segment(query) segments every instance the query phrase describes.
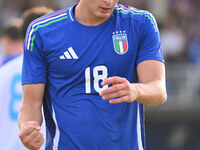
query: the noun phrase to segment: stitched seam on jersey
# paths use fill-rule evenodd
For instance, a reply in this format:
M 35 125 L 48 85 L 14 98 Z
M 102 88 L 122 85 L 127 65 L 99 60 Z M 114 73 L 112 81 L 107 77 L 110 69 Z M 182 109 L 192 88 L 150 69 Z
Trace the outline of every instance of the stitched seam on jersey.
M 118 10 L 121 8 L 117 8 L 118 12 L 124 14 L 133 13 L 135 15 L 145 15 L 145 17 L 147 17 L 151 22 L 152 23 L 156 33 L 157 31 L 158 33 L 157 25 L 155 23 L 153 18 L 149 16 L 146 12 L 141 12 L 143 11 L 139 12 L 141 11 L 135 12 L 134 11 L 131 7 L 129 10 L 125 11 L 126 10 Z M 123 9 L 122 7 L 121 9 Z
M 62 16 L 66 14 L 66 13 L 63 14 L 61 14 L 56 16 L 54 15 L 53 17 L 49 17 L 45 19 L 38 21 L 35 22 L 30 28 L 30 32 L 28 32 L 27 37 L 26 41 L 27 41 L 26 46 L 25 44 L 26 48 L 25 46 L 26 49 L 28 44 L 28 49 L 29 47 L 30 42 L 29 44 L 31 36 L 33 32 L 33 29 L 36 25 L 44 23 L 50 20 L 52 20 Z M 28 39 L 28 42 L 27 40 Z
M 29 50 L 30 45 L 31 43 L 30 44 L 31 38 L 31 37 L 34 31 L 34 27 L 36 26 L 47 22 L 58 18 L 60 17 L 64 17 L 62 16 L 66 15 L 66 13 L 62 14 L 61 14 L 52 18 L 47 18 L 49 19 L 44 20 L 33 25 L 30 33 L 29 32 L 28 42 L 27 49 Z
M 36 32 L 39 28 L 48 26 L 49 25 L 62 20 L 67 18 L 69 17 L 65 16 L 56 20 L 54 20 L 42 25 L 38 25 L 34 30 L 34 32 Z M 33 43 L 35 39 L 35 34 L 34 34 L 32 38 L 31 45 L 31 51 L 33 51 Z
M 38 28 L 43 27 L 45 27 L 51 24 L 62 20 L 67 18 L 67 16 L 60 18 L 56 20 L 54 20 L 42 25 L 38 25 L 34 30 L 34 32 L 38 30 Z
M 32 22 L 30 26 L 29 27 L 28 32 L 26 36 L 26 41 L 25 48 L 27 48 L 27 43 L 28 41 L 27 40 L 29 36 L 30 31 L 33 25 L 34 24 L 45 19 L 47 19 L 54 16 L 58 15 L 67 11 L 68 10 L 66 10 L 59 12 L 45 17 L 35 20 L 37 21 Z

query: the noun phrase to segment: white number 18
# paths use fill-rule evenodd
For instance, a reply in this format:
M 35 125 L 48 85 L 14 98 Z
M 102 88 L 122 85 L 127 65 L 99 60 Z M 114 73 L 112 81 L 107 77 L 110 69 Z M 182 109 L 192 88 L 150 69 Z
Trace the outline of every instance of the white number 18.
M 108 74 L 107 69 L 105 66 L 96 66 L 93 70 L 94 85 L 94 89 L 98 92 L 99 92 L 107 88 L 108 86 L 108 85 L 101 87 L 99 87 L 99 81 L 101 80 L 105 80 L 103 79 L 107 78 Z M 86 93 L 91 93 L 91 78 L 90 71 L 90 67 L 87 67 L 85 70 L 85 85 Z

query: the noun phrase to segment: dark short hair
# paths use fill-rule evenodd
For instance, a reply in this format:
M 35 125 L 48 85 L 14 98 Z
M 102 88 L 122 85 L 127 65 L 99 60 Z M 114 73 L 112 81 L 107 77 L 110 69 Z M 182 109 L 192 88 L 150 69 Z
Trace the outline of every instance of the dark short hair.
M 53 12 L 53 9 L 45 7 L 33 7 L 33 8 L 26 10 L 23 14 L 23 18 L 24 20 L 22 26 L 22 35 L 24 39 L 26 35 L 26 31 L 30 23 L 34 20 L 40 17 L 49 13 Z
M 22 19 L 12 19 L 11 21 L 3 25 L 1 29 L 1 36 L 0 34 L 1 38 L 3 36 L 7 36 L 11 39 L 15 41 L 23 39 L 22 38 L 21 33 Z

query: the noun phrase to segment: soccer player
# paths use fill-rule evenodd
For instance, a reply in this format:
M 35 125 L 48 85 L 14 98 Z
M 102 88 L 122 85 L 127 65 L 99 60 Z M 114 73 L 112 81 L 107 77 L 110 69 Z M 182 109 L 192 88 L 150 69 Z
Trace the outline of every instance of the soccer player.
M 149 12 L 118 4 L 118 0 L 81 0 L 78 4 L 69 8 L 57 11 L 33 21 L 28 28 L 24 48 L 24 58 L 22 74 L 23 94 L 23 99 L 18 120 L 20 131 L 19 136 L 26 147 L 34 150 L 39 148 L 44 141 L 42 135 L 39 130 L 43 120 L 41 110 L 42 103 L 43 103 L 47 132 L 46 150 L 79 150 L 145 150 L 144 135 L 144 128 L 143 105 L 158 105 L 163 103 L 166 99 L 165 76 L 165 71 L 164 62 L 160 45 L 159 33 L 155 19 Z
M 22 97 L 21 75 L 22 65 L 22 56 L 19 56 L 11 60 L 5 64 L 0 68 L 0 115 L 1 113 L 0 122 L 0 149 L 5 150 L 11 150 L 15 149 L 20 150 L 25 150 L 25 148 L 23 148 L 23 145 L 18 138 L 19 128 L 17 124 L 18 113 Z
M 17 123 L 19 108 L 21 103 L 22 97 L 21 75 L 22 69 L 22 64 L 23 56 L 21 55 L 14 58 L 5 64 L 0 68 L 0 115 L 1 113 L 0 122 L 0 149 L 3 150 L 26 150 L 28 149 L 24 147 L 19 138 L 19 128 Z M 42 7 L 38 7 L 27 10 L 24 14 L 24 21 L 22 25 L 22 29 L 25 31 L 32 20 L 37 18 L 48 13 L 52 12 L 53 10 L 48 8 Z M 21 41 L 25 33 L 21 32 L 20 27 L 19 30 L 16 36 L 17 36 L 21 37 Z M 44 135 L 45 133 L 45 129 L 43 125 L 41 131 Z M 44 149 L 44 144 L 41 148 L 41 150 Z M 22 43 L 21 47 L 23 47 L 23 41 Z M 9 43 L 12 44 L 14 43 Z

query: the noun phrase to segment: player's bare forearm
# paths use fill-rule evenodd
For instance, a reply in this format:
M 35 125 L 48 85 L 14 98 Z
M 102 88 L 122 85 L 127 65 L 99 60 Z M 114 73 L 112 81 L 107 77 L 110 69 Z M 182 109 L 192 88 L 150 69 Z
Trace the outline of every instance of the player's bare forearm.
M 23 85 L 23 98 L 19 113 L 18 122 L 20 129 L 19 136 L 21 140 L 25 147 L 32 150 L 36 150 L 40 148 L 44 141 L 43 135 L 40 131 L 41 129 L 42 119 L 43 121 L 42 113 L 41 109 L 45 86 L 44 84 L 31 84 L 27 85 Z
M 139 93 L 139 97 L 136 100 L 144 104 L 151 105 L 157 105 L 161 104 L 167 99 L 166 86 L 165 67 L 164 63 L 159 61 L 153 60 L 149 60 L 143 62 L 138 65 L 137 70 L 138 74 L 141 84 L 138 84 Z
M 138 94 L 137 99 L 136 97 L 136 101 L 137 101 L 143 104 L 152 106 L 154 105 L 158 105 L 164 103 L 167 98 L 167 96 L 164 82 L 163 81 L 155 80 L 157 81 L 153 81 L 148 83 L 142 84 L 144 83 L 132 84 L 130 85 L 135 87 L 133 88 L 137 88 Z
M 163 103 L 167 98 L 165 82 L 165 72 L 164 65 L 162 62 L 150 60 L 151 61 L 146 61 L 139 64 L 137 69 L 139 78 L 141 82 L 139 83 L 130 83 L 127 79 L 119 77 L 114 77 L 106 78 L 102 83 L 103 86 L 111 84 L 112 86 L 100 92 L 100 97 L 101 95 L 103 100 L 108 100 L 112 104 L 124 102 L 129 102 L 137 101 L 143 104 L 150 105 L 158 105 Z
M 45 85 L 43 84 L 31 84 L 27 85 L 23 85 L 23 98 L 21 107 L 19 113 L 18 123 L 21 130 L 22 125 L 28 121 L 37 121 L 40 126 L 42 123 L 42 114 L 41 110 L 43 97 L 44 93 Z
M 27 123 L 29 121 L 34 121 L 39 122 L 37 123 L 41 126 L 43 119 L 41 109 L 40 107 L 32 105 L 33 104 L 24 104 L 22 103 L 19 113 L 18 122 L 20 130 L 26 122 Z

